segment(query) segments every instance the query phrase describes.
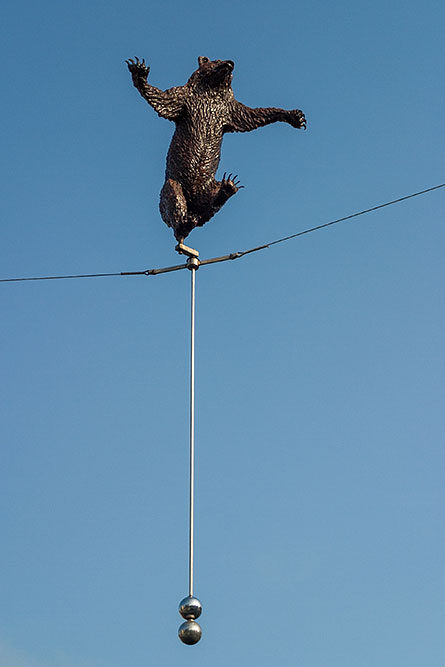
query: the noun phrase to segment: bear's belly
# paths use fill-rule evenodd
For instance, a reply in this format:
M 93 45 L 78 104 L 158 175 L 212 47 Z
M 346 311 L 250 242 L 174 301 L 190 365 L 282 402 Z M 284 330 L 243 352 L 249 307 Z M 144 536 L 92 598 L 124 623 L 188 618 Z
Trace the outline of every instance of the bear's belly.
M 209 187 L 213 182 L 219 164 L 222 139 L 222 131 L 214 131 L 210 126 L 202 127 L 202 122 L 198 127 L 187 125 L 177 127 L 171 143 L 167 157 L 166 178 L 171 178 L 180 182 L 184 190 L 192 196 L 196 192 Z

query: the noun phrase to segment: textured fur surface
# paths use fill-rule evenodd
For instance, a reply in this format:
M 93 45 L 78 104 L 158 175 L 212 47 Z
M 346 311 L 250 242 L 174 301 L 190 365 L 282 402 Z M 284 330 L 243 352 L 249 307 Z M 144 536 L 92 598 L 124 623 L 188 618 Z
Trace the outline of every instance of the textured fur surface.
M 149 67 L 137 58 L 126 61 L 135 87 L 143 97 L 161 117 L 175 122 L 176 128 L 167 156 L 166 179 L 161 192 L 160 210 L 163 221 L 173 229 L 176 239 L 181 242 L 196 227 L 205 224 L 241 186 L 235 176 L 225 174 L 220 182 L 214 179 L 219 164 L 223 135 L 227 132 L 245 132 L 279 121 L 285 122 L 296 128 L 306 128 L 306 120 L 302 111 L 273 108 L 249 108 L 235 99 L 231 85 L 234 63 L 229 60 L 211 60 L 201 56 L 198 60 L 199 66 L 184 86 L 176 87 L 163 91 L 147 83 Z

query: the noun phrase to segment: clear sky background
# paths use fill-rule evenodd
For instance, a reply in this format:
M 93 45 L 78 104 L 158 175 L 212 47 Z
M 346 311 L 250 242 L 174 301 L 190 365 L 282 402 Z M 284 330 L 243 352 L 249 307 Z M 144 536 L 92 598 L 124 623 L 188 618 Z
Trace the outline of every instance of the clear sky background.
M 178 641 L 178 602 L 187 592 L 188 395 L 189 272 L 152 277 L 112 278 L 0 285 L 2 321 L 1 444 L 0 667 L 292 666 L 311 667 L 442 667 L 445 663 L 444 500 L 444 189 L 228 263 L 203 268 L 197 272 L 196 593 L 203 603 L 203 641 L 191 648 Z M 124 60 L 137 54 L 151 65 L 150 81 L 161 89 L 185 83 L 201 55 L 235 61 L 233 88 L 238 99 L 249 105 L 304 109 L 309 124 L 305 133 L 282 123 L 224 139 L 220 172 L 238 173 L 245 187 L 205 226 L 187 239 L 206 258 L 248 248 L 445 181 L 444 158 L 444 2 L 351 2 L 150 2 L 146 1 L 7 2 L 1 18 L 2 106 L 2 192 L 0 240 L 0 277 L 140 270 L 179 263 L 172 234 L 159 217 L 158 201 L 173 124 L 159 118 L 133 88 Z

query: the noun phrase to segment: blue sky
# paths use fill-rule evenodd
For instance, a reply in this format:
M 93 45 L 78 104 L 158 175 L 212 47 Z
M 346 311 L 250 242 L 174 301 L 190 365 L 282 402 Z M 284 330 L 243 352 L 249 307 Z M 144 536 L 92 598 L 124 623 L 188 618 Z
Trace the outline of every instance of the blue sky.
M 196 594 L 203 600 L 203 640 L 193 648 L 177 640 L 177 604 L 187 591 L 188 326 L 189 275 L 183 272 L 148 278 L 115 278 L 2 285 L 1 451 L 0 664 L 6 667 L 139 667 L 153 664 L 336 667 L 438 667 L 444 664 L 444 384 L 443 215 L 445 190 L 438 191 L 232 262 L 200 269 L 197 275 Z M 238 99 L 248 105 L 304 109 L 309 124 L 306 133 L 281 124 L 224 139 L 220 171 L 238 173 L 245 187 L 204 227 L 188 238 L 204 258 L 245 249 L 445 181 L 443 141 L 444 77 L 443 2 L 381 2 L 239 3 L 47 2 L 8 3 L 3 11 L 1 44 L 3 71 L 1 277 L 140 270 L 178 263 L 172 233 L 160 219 L 157 207 L 173 125 L 159 118 L 134 91 L 123 60 L 136 55 L 149 61 L 151 83 L 162 88 L 185 83 L 201 55 L 235 61 L 233 88 Z

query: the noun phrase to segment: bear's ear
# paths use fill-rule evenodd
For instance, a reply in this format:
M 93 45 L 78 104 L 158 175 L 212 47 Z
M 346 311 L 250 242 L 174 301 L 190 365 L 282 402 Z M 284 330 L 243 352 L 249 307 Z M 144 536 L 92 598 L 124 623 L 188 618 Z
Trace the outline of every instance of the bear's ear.
M 199 67 L 200 67 L 204 64 L 209 62 L 209 58 L 201 56 L 199 58 L 198 56 L 198 61 Z

